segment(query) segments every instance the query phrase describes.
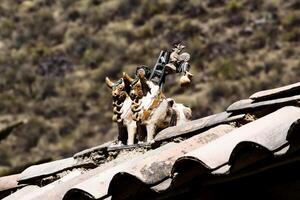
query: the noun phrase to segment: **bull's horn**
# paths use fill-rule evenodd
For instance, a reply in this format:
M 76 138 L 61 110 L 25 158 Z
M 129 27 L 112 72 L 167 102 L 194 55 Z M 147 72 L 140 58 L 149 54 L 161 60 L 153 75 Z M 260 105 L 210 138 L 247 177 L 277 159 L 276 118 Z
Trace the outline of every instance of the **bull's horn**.
M 143 95 L 146 96 L 148 92 L 151 92 L 151 88 L 149 86 L 147 82 L 147 80 L 145 76 L 141 76 L 143 77 L 140 77 L 140 81 L 142 85 Z
M 126 72 L 123 72 L 123 77 L 124 81 L 128 81 L 130 84 L 134 79 L 129 76 Z
M 107 86 L 112 89 L 113 85 L 113 83 L 107 76 L 105 80 Z

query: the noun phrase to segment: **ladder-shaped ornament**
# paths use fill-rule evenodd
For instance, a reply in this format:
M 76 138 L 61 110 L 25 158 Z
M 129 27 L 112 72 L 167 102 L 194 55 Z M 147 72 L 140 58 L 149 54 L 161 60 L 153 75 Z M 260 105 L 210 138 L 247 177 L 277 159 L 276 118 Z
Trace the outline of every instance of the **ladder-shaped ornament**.
M 169 62 L 170 54 L 169 52 L 165 51 L 161 51 L 158 58 L 156 63 L 153 69 L 149 79 L 150 80 L 154 83 L 160 86 L 161 90 L 163 86 L 165 81 L 166 72 L 165 71 L 165 65 Z

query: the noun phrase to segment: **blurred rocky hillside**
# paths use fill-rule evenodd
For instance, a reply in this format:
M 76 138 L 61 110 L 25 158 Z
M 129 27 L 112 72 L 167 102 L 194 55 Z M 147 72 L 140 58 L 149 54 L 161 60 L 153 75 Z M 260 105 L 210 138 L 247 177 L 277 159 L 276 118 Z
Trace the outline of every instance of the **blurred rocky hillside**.
M 173 44 L 180 41 L 187 46 L 186 50 L 191 53 L 191 71 L 195 74 L 193 86 L 183 91 L 173 77 L 169 78 L 165 91 L 166 95 L 192 107 L 195 118 L 222 111 L 234 101 L 248 96 L 253 92 L 299 81 L 300 71 L 300 2 L 296 0 L 174 0 L 154 0 L 150 1 L 128 0 L 1 0 L 0 5 L 0 117 L 9 118 L 28 119 L 28 123 L 17 129 L 0 144 L 0 173 L 9 173 L 11 169 L 19 169 L 27 164 L 70 156 L 75 152 L 102 143 L 115 137 L 117 133 L 116 126 L 111 123 L 111 105 L 110 92 L 103 83 L 106 75 L 116 80 L 125 71 L 132 74 L 137 66 L 144 64 L 152 67 L 161 49 L 171 49 Z

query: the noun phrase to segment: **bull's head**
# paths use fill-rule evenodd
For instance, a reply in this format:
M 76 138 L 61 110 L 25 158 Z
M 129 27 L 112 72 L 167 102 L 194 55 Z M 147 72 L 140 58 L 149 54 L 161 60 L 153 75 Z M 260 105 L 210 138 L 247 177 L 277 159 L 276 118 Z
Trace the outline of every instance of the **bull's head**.
M 123 105 L 125 100 L 129 95 L 130 89 L 130 85 L 133 80 L 133 79 L 129 77 L 126 73 L 123 73 L 123 77 L 116 82 L 115 83 L 111 81 L 107 76 L 105 81 L 108 87 L 112 90 L 113 104 L 113 112 L 114 114 L 112 120 L 119 123 L 122 122 L 122 118 L 121 117 L 122 113 L 121 109 Z
M 112 82 L 107 76 L 105 80 L 106 81 L 106 85 L 112 90 L 112 95 L 115 100 L 125 100 L 125 99 L 128 93 L 129 96 L 130 90 L 130 84 L 131 84 L 133 80 L 128 74 L 124 73 L 123 72 L 123 77 L 116 82 Z

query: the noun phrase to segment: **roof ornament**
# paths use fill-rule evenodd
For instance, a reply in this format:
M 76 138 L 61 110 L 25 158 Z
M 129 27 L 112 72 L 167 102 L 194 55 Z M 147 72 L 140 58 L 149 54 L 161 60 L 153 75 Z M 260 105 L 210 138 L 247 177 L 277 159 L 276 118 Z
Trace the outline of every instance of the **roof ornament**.
M 180 80 L 180 85 L 182 86 L 186 86 L 190 84 L 191 83 L 191 79 L 193 76 L 194 75 L 189 72 L 190 68 L 190 66 L 188 62 L 190 59 L 190 54 L 186 52 L 182 52 L 185 47 L 186 46 L 184 46 L 180 44 L 176 44 L 175 47 L 171 53 L 170 56 L 170 61 L 166 66 L 168 69 L 169 73 L 182 73 L 183 75 Z
M 190 59 L 190 54 L 181 51 L 186 47 L 180 44 L 176 44 L 172 51 L 173 52 L 161 51 L 157 60 L 157 61 L 152 70 L 145 65 L 137 67 L 134 79 L 124 72 L 122 78 L 115 82 L 113 82 L 108 78 L 106 78 L 106 85 L 112 90 L 113 104 L 113 121 L 118 124 L 119 130 L 118 145 L 134 145 L 137 143 L 141 144 L 142 143 L 151 144 L 158 131 L 166 128 L 184 123 L 191 119 L 192 112 L 190 108 L 176 102 L 172 99 L 164 97 L 163 88 L 165 81 L 165 77 L 170 74 L 178 73 L 182 74 L 180 81 L 180 85 L 183 86 L 190 84 L 193 75 L 189 72 L 190 66 L 188 62 Z
M 159 85 L 162 90 L 165 80 L 166 75 L 177 73 L 182 74 L 182 76 L 180 79 L 180 85 L 183 87 L 188 86 L 191 82 L 191 80 L 193 76 L 193 74 L 189 72 L 190 70 L 190 66 L 188 62 L 190 59 L 190 54 L 186 52 L 182 52 L 185 47 L 186 46 L 184 46 L 180 44 L 175 44 L 174 49 L 173 47 L 172 52 L 165 51 L 161 51 L 157 61 L 153 69 L 149 79 L 153 82 Z

